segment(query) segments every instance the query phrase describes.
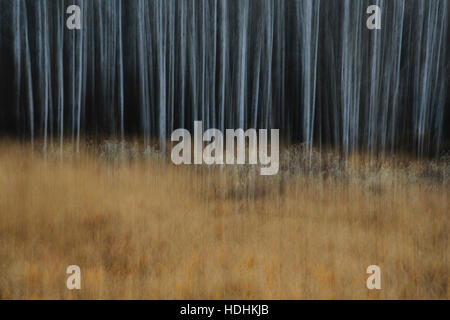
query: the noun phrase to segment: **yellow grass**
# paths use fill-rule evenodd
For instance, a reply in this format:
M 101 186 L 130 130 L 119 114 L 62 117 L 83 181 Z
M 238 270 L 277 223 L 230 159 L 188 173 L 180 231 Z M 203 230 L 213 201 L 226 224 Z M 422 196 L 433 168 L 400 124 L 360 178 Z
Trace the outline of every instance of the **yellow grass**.
M 57 148 L 44 156 L 37 152 L 32 156 L 29 147 L 5 142 L 0 147 L 0 299 L 104 299 L 328 299 L 446 299 L 450 298 L 448 249 L 449 213 L 449 164 L 383 159 L 374 164 L 357 156 L 343 166 L 338 157 L 330 155 L 327 161 L 313 157 L 312 168 L 306 169 L 299 152 L 289 150 L 284 153 L 280 173 L 274 177 L 260 177 L 257 170 L 245 166 L 218 168 L 175 166 L 151 156 L 133 158 L 131 150 L 118 160 L 108 154 L 108 147 L 74 154 L 64 151 L 61 159 Z M 382 290 L 369 291 L 366 287 L 366 268 L 374 263 L 382 269 Z M 82 289 L 70 291 L 66 287 L 66 267 L 73 264 L 81 266 Z

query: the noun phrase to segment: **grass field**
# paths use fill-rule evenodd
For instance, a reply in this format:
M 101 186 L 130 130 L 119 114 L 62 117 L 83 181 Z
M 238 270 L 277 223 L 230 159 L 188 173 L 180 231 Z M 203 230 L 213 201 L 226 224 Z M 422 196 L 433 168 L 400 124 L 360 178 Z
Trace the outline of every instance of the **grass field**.
M 132 299 L 363 299 L 449 299 L 449 250 L 448 246 L 450 183 L 450 162 L 445 159 L 441 161 L 414 161 L 404 157 L 371 160 L 356 155 L 345 162 L 332 153 L 313 154 L 311 163 L 299 146 L 282 150 L 279 175 L 271 177 L 260 176 L 257 168 L 245 166 L 208 167 L 202 166 L 173 166 L 150 150 L 141 150 L 135 143 L 124 146 L 110 142 L 99 146 L 83 145 L 79 154 L 69 142 L 63 151 L 50 146 L 45 156 L 36 151 L 32 155 L 29 146 L 5 142 L 0 145 L 0 299 L 97 299 L 110 298 Z M 366 287 L 366 268 L 371 264 L 380 265 L 382 273 L 382 289 L 370 291 Z M 81 266 L 82 290 L 66 289 L 66 267 L 73 264 Z

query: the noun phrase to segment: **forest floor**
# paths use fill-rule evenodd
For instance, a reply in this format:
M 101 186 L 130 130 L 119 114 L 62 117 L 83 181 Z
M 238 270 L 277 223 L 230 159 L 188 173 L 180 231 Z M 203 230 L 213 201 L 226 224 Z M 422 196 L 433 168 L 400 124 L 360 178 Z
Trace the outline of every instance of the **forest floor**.
M 258 168 L 247 166 L 227 166 L 222 168 L 201 166 L 173 166 L 149 149 L 141 151 L 135 143 L 125 146 L 109 142 L 97 147 L 85 145 L 78 154 L 69 142 L 63 151 L 50 147 L 45 155 L 35 151 L 32 156 L 29 146 L 5 142 L 0 145 L 0 299 L 11 299 L 309 299 L 450 299 L 449 250 L 448 246 L 450 186 L 450 162 L 447 157 L 437 161 L 418 161 L 400 157 L 370 160 L 360 154 L 345 161 L 332 152 L 314 153 L 310 161 L 300 146 L 282 150 L 280 172 L 275 176 L 260 176 Z M 70 264 L 81 267 L 81 290 L 68 290 L 66 269 Z M 381 290 L 367 290 L 368 265 L 378 265 L 381 269 Z

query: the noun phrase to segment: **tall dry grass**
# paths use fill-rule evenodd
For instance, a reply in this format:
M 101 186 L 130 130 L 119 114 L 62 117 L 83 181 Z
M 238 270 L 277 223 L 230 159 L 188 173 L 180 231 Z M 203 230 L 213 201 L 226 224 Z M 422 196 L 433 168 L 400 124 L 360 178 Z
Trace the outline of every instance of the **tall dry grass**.
M 406 158 L 393 158 L 370 161 L 360 156 L 344 161 L 332 153 L 314 154 L 311 163 L 300 147 L 283 150 L 280 173 L 273 177 L 262 177 L 256 168 L 245 166 L 217 168 L 211 167 L 177 167 L 161 160 L 157 153 L 133 144 L 125 147 L 112 143 L 83 147 L 80 154 L 72 154 L 73 146 L 66 144 L 62 153 L 50 147 L 44 156 L 16 143 L 3 143 L 0 147 L 0 298 L 5 299 L 55 298 L 74 299 L 130 298 L 167 299 L 325 299 L 379 299 L 449 299 L 448 247 L 450 178 L 449 162 L 411 161 Z M 369 291 L 366 287 L 366 267 L 373 264 L 380 265 L 382 272 L 382 290 Z M 82 274 L 82 289 L 71 291 L 66 288 L 66 267 L 73 264 L 80 265 Z

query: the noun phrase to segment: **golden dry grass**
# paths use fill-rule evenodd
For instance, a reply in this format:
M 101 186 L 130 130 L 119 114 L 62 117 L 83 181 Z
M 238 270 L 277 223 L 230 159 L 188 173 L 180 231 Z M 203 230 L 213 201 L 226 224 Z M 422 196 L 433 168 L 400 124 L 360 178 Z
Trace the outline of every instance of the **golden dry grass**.
M 356 156 L 344 166 L 333 156 L 312 159 L 315 167 L 303 171 L 301 152 L 288 150 L 283 155 L 281 172 L 276 177 L 261 177 L 256 170 L 245 166 L 221 168 L 177 167 L 151 157 L 131 159 L 132 152 L 117 162 L 108 146 L 100 148 L 100 152 L 82 151 L 79 156 L 64 152 L 62 159 L 50 152 L 45 157 L 36 153 L 32 156 L 29 147 L 4 142 L 0 147 L 0 298 L 5 299 L 101 299 L 105 298 L 168 299 L 423 299 L 448 299 L 450 295 L 448 251 L 449 209 L 449 164 L 422 163 L 405 160 L 381 160 L 374 164 Z M 380 265 L 382 272 L 382 290 L 369 291 L 366 287 L 366 267 L 373 264 Z M 71 264 L 80 265 L 82 274 L 82 289 L 71 291 L 66 288 L 66 267 Z

